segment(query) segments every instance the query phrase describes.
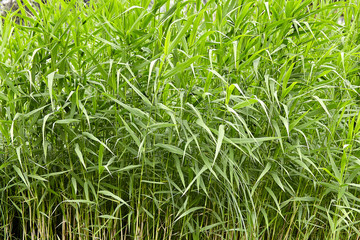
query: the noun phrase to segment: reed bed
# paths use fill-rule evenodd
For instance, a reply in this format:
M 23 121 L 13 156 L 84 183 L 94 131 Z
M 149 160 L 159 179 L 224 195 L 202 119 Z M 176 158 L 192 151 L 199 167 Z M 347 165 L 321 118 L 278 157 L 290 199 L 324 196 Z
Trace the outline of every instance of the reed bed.
M 360 239 L 360 233 L 360 67 L 359 2 L 355 0 L 341 1 L 311 0 L 241 0 L 177 1 L 173 4 L 166 0 L 94 0 L 85 5 L 82 1 L 50 0 L 45 4 L 38 0 L 35 5 L 26 0 L 18 1 L 20 8 L 4 15 L 0 26 L 0 239 L 47 239 L 51 240 L 94 239 Z

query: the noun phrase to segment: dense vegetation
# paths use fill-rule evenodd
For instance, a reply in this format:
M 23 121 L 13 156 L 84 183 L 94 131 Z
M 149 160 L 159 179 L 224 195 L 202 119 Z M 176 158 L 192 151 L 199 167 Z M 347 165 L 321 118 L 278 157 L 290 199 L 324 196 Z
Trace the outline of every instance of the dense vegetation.
M 239 0 L 181 1 L 171 6 L 170 1 L 130 0 L 92 0 L 87 7 L 83 2 L 53 0 L 35 7 L 27 1 L 17 10 L 6 15 L 0 26 L 0 239 L 358 239 L 360 235 L 360 67 L 359 2 L 355 0 L 333 2 L 326 0 L 265 0 L 249 1 Z M 337 21 L 343 15 L 344 23 Z

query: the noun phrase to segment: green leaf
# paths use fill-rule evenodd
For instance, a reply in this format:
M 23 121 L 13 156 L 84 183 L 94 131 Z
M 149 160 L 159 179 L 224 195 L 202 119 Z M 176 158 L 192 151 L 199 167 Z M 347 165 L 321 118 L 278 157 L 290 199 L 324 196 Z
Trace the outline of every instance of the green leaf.
M 169 71 L 164 74 L 163 77 L 165 79 L 169 78 L 178 73 L 182 72 L 198 59 L 202 56 L 195 56 L 193 57 L 192 57 L 186 61 L 177 65 Z
M 86 171 L 86 166 L 82 153 L 78 144 L 76 142 L 75 147 L 75 151 L 81 163 L 85 169 Z
M 175 223 L 176 222 L 182 218 L 192 213 L 201 209 L 204 209 L 204 207 L 195 207 L 191 208 L 187 210 L 178 217 L 175 219 Z
M 130 205 L 123 200 L 123 199 L 116 195 L 106 190 L 102 190 L 98 192 L 99 194 L 109 197 L 113 200 L 117 201 L 127 206 L 128 207 L 130 207 Z
M 215 161 L 220 151 L 224 136 L 225 131 L 224 130 L 224 125 L 220 125 L 219 128 L 218 135 L 218 139 L 216 143 L 216 148 L 215 155 L 212 166 L 215 164 Z
M 51 102 L 52 110 L 55 111 L 55 105 L 53 101 L 53 83 L 54 77 L 56 73 L 55 71 L 53 72 L 52 72 L 47 76 L 48 84 L 49 93 Z
M 55 124 L 68 124 L 80 122 L 80 120 L 76 119 L 61 119 L 63 120 L 58 120 L 53 123 Z
M 92 134 L 87 132 L 82 132 L 83 135 L 88 138 L 101 144 L 102 145 L 110 152 L 114 155 L 114 153 L 110 150 L 111 149 L 107 147 L 106 144 L 101 141 Z
M 13 167 L 16 172 L 21 179 L 28 189 L 30 189 L 30 184 L 27 177 L 18 167 L 14 165 Z
M 159 147 L 160 147 L 172 153 L 174 153 L 182 156 L 186 153 L 183 150 L 175 146 L 167 144 L 161 144 L 159 143 L 154 146 Z
M 256 99 L 249 99 L 247 100 L 246 100 L 237 104 L 231 108 L 235 110 L 237 109 L 240 109 L 251 105 L 256 103 L 259 101 Z
M 321 99 L 317 96 L 313 96 L 313 98 L 315 98 L 320 104 L 329 117 L 330 119 L 331 117 L 331 116 L 327 108 L 322 99 Z

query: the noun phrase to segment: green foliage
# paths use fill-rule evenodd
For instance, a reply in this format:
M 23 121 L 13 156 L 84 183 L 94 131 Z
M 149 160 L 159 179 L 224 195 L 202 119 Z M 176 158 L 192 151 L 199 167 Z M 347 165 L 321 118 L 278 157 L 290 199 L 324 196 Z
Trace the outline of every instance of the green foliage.
M 25 1 L 18 1 L 19 9 L 6 15 L 0 25 L 0 237 L 4 239 L 336 239 L 357 239 L 360 235 L 360 137 L 359 1 L 355 0 L 345 1 L 292 0 L 246 1 L 240 0 L 178 1 L 174 4 L 165 0 L 98 0 L 89 2 L 52 0 L 33 8 Z M 343 26 L 337 22 L 342 15 L 344 19 Z

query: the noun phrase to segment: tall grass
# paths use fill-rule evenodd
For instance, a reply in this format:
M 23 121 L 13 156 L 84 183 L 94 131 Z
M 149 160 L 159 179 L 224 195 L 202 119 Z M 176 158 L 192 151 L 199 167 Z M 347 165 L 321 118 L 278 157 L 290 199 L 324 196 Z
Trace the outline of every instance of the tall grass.
M 179 1 L 171 6 L 170 1 L 130 0 L 95 0 L 86 5 L 82 2 L 54 0 L 35 9 L 27 0 L 17 11 L 6 14 L 0 26 L 0 238 L 5 239 L 297 239 L 360 239 L 360 113 L 359 2 L 355 0 L 333 2 L 328 0 L 269 0 L 245 1 L 241 0 Z M 344 15 L 344 25 L 338 24 L 338 18 Z

